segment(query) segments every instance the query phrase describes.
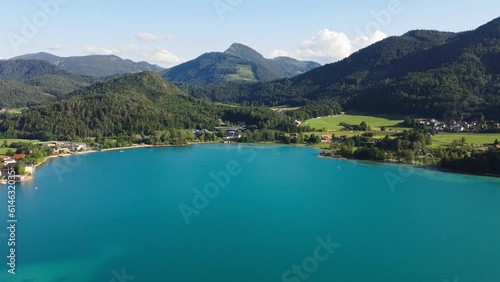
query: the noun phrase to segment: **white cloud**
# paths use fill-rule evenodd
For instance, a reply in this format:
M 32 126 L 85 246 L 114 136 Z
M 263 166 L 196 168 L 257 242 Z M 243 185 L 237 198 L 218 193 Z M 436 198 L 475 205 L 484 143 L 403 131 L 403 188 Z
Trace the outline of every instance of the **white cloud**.
M 380 31 L 378 31 L 369 36 L 364 36 L 354 39 L 350 39 L 345 33 L 333 31 L 326 29 L 320 31 L 311 39 L 303 41 L 298 49 L 290 51 L 280 50 L 273 50 L 270 55 L 271 57 L 284 56 L 288 56 L 303 60 L 309 60 L 316 61 L 323 64 L 337 61 L 347 57 L 357 51 L 383 39 L 387 38 L 386 34 Z
M 159 35 L 150 33 L 142 32 L 141 33 L 137 33 L 136 36 L 135 36 L 137 40 L 142 41 L 152 41 L 171 40 L 175 40 L 175 36 Z
M 116 49 L 112 50 L 114 49 L 103 48 L 94 46 L 86 46 L 84 49 L 85 53 L 88 55 L 115 55 L 120 53 L 120 51 Z
M 153 64 L 157 64 L 164 67 L 170 67 L 178 64 L 182 62 L 180 58 L 171 52 L 166 48 L 160 47 L 156 48 L 152 48 L 147 46 L 139 46 L 132 44 L 128 44 L 118 48 L 105 48 L 93 46 L 88 46 L 84 47 L 85 53 L 89 55 L 116 55 L 121 57 L 125 59 L 131 59 L 137 61 L 146 61 Z
M 146 55 L 146 59 L 149 61 L 157 63 L 163 65 L 168 65 L 170 66 L 175 65 L 181 63 L 181 59 L 177 56 L 166 49 L 162 48 L 158 48 L 152 52 L 148 52 Z
M 51 47 L 47 49 L 51 50 L 55 50 L 53 51 L 62 50 L 66 48 L 66 45 L 58 43 L 56 44 L 55 44 Z

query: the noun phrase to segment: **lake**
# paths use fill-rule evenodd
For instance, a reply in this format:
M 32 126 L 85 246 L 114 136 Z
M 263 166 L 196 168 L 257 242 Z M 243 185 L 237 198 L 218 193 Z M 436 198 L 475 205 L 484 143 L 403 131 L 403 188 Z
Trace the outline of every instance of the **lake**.
M 105 282 L 142 281 L 216 282 L 384 281 L 487 282 L 500 281 L 500 179 L 444 173 L 400 165 L 376 164 L 319 158 L 317 149 L 283 146 L 198 145 L 185 147 L 148 148 L 90 154 L 53 160 L 38 169 L 33 182 L 17 184 L 16 275 L 7 274 L 7 188 L 0 187 L 0 246 L 1 268 L 0 281 L 10 282 L 101 281 Z

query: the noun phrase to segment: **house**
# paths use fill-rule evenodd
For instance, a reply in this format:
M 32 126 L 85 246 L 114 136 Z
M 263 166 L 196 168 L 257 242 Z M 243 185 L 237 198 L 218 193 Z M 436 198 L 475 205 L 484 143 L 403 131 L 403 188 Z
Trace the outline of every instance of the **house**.
M 5 178 L 9 176 L 9 171 L 14 170 L 14 169 L 16 165 L 16 163 L 9 163 L 9 164 L 3 167 L 1 171 L 1 176 Z
M 295 125 L 299 126 L 303 123 L 301 121 L 295 120 Z
M 498 144 L 494 147 L 499 150 L 500 150 L 500 144 Z
M 223 130 L 228 131 L 242 131 L 246 129 L 242 127 L 232 127 L 222 126 L 220 127 L 215 127 L 215 130 L 219 131 Z
M 35 167 L 34 169 L 34 164 L 30 162 L 26 162 L 25 165 L 25 173 L 31 175 L 34 173 Z
M 323 135 L 321 139 L 321 142 L 324 143 L 330 143 L 332 141 L 331 136 L 327 135 Z
M 69 149 L 74 147 L 71 146 L 64 146 L 66 147 L 62 147 L 57 150 L 58 153 L 69 154 L 71 153 L 71 149 Z
M 19 160 L 25 157 L 25 154 L 14 154 L 13 158 L 16 160 Z
M 458 132 L 462 132 L 466 129 L 464 127 L 460 126 L 456 126 L 451 129 L 455 132 L 460 133 Z
M 12 160 L 10 159 L 3 162 L 4 167 L 5 166 L 9 164 L 14 163 L 14 164 L 18 162 L 16 160 Z
M 79 143 L 81 144 L 77 144 L 76 149 L 76 151 L 86 151 L 87 149 L 87 144 L 83 143 Z
M 298 134 L 290 134 L 289 136 L 291 140 L 293 140 L 297 138 Z
M 226 140 L 234 140 L 239 139 L 243 136 L 241 134 L 237 134 L 236 131 L 227 131 L 224 136 L 223 139 Z

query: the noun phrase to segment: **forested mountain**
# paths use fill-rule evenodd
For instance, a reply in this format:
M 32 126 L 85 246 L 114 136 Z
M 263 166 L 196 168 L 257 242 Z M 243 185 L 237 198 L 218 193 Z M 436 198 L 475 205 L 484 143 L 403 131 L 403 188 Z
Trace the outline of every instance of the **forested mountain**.
M 44 61 L 36 60 L 5 60 L 0 62 L 0 107 L 24 107 L 36 104 L 46 103 L 58 97 L 82 87 L 88 86 L 95 82 L 96 79 L 75 74 L 70 73 L 54 65 Z
M 220 120 L 235 122 L 241 121 L 257 128 L 282 128 L 292 123 L 290 119 L 281 114 L 266 108 L 233 107 L 218 105 L 202 100 L 191 97 L 174 86 L 167 83 L 156 73 L 151 72 L 126 75 L 120 78 L 96 84 L 69 94 L 65 99 L 47 105 L 33 107 L 25 111 L 20 115 L 0 114 L 0 132 L 5 132 L 7 136 L 52 140 L 56 138 L 67 140 L 77 137 L 95 137 L 128 136 L 136 134 L 152 135 L 156 131 L 171 129 L 197 129 L 205 128 L 212 129 L 220 124 Z
M 43 53 L 29 54 L 13 58 L 13 60 L 25 59 L 26 60 L 43 60 L 58 66 L 61 68 L 70 72 L 82 75 L 96 77 L 102 77 L 149 71 L 154 71 L 159 72 L 165 70 L 157 65 L 152 65 L 146 62 L 134 62 L 130 60 L 126 60 L 114 55 L 95 55 L 71 57 L 60 57 L 50 54 L 41 52 Z
M 273 105 L 302 105 L 309 101 L 318 101 L 338 99 L 347 110 L 353 109 L 375 113 L 392 113 L 426 115 L 441 117 L 445 112 L 454 110 L 467 113 L 482 113 L 487 116 L 500 116 L 500 98 L 500 17 L 475 30 L 459 33 L 455 33 L 421 30 L 412 31 L 398 37 L 390 37 L 357 52 L 344 60 L 318 68 L 297 77 L 270 82 L 250 83 L 230 83 L 209 86 L 203 88 L 190 85 L 182 85 L 183 89 L 198 97 L 206 97 L 215 101 L 248 104 Z
M 274 59 L 266 59 L 261 54 L 250 48 L 244 45 L 235 43 L 225 52 L 216 52 L 204 54 L 196 59 L 185 63 L 167 70 L 162 73 L 163 77 L 169 82 L 180 83 L 184 82 L 199 85 L 204 85 L 232 81 L 248 81 L 252 82 L 261 81 L 268 81 L 298 75 L 320 66 L 319 64 L 312 62 L 303 62 L 290 58 L 282 57 Z

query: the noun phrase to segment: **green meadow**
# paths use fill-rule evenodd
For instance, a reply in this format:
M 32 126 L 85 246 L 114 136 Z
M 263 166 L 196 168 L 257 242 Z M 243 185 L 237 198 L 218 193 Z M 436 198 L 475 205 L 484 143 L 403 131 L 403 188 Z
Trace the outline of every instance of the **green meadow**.
M 397 132 L 410 129 L 399 126 L 403 119 L 397 116 L 388 116 L 380 117 L 360 115 L 344 115 L 340 116 L 323 117 L 307 120 L 307 125 L 318 130 L 326 129 L 329 132 L 316 132 L 316 134 L 323 135 L 327 135 L 334 134 L 338 136 L 345 136 L 350 137 L 362 134 L 364 132 L 354 131 L 342 131 L 343 127 L 339 123 L 344 123 L 352 125 L 359 125 L 364 121 L 371 127 L 375 137 L 378 138 L 383 138 L 388 134 L 393 135 Z M 488 134 L 466 133 L 440 133 L 433 136 L 433 147 L 437 148 L 443 146 L 449 146 L 455 140 L 460 140 L 464 137 L 467 144 L 488 145 L 493 144 L 495 140 L 500 140 L 500 134 Z M 386 131 L 382 133 L 381 128 L 386 126 Z
M 405 120 L 399 116 L 391 116 L 381 117 L 358 115 L 342 115 L 338 116 L 325 117 L 307 120 L 308 125 L 313 128 L 320 129 L 324 128 L 330 131 L 341 131 L 343 127 L 339 123 L 344 123 L 352 125 L 360 125 L 364 120 L 370 127 L 371 125 L 373 131 L 381 131 L 381 127 L 386 127 L 386 131 L 400 131 L 406 129 L 398 125 Z
M 460 140 L 464 137 L 467 144 L 488 145 L 492 145 L 496 139 L 500 141 L 500 134 L 488 134 L 466 133 L 440 133 L 433 136 L 433 147 L 449 146 L 455 140 Z

